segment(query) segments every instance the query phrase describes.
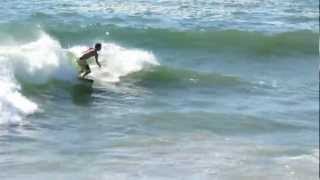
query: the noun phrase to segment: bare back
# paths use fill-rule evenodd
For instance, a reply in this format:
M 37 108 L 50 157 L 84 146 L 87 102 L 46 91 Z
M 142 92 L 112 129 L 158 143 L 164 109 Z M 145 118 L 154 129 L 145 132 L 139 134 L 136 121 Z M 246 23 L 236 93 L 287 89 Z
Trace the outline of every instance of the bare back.
M 86 60 L 92 57 L 98 56 L 97 55 L 97 53 L 94 48 L 91 48 L 86 51 L 85 52 L 79 59 L 82 60 Z

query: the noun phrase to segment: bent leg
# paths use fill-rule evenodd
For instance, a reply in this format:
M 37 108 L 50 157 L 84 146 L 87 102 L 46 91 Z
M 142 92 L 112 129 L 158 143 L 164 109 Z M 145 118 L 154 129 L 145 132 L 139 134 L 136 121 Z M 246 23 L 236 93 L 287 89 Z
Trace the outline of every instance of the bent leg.
M 80 69 L 78 75 L 79 73 L 80 78 L 81 76 L 81 74 L 86 71 L 84 70 L 86 69 L 85 66 L 84 62 L 80 60 L 78 60 L 77 63 L 78 64 Z
M 85 72 L 82 76 L 82 78 L 86 78 L 84 77 L 87 76 L 90 72 L 91 74 L 91 71 L 89 65 L 85 65 L 87 66 L 84 68 L 86 68 Z

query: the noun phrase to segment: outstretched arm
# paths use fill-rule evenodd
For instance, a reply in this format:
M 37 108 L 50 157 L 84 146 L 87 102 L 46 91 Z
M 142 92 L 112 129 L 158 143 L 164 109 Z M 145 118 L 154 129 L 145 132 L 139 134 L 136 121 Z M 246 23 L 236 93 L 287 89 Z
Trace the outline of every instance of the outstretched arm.
M 100 68 L 101 66 L 101 65 L 98 60 L 98 56 L 97 52 L 95 56 L 96 63 Z

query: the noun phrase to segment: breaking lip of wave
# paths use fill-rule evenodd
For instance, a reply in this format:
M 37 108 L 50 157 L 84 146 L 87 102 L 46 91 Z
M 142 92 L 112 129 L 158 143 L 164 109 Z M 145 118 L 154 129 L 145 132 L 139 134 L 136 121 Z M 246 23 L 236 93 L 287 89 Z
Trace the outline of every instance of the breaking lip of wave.
M 64 69 L 60 69 L 57 67 L 62 67 L 63 62 L 59 59 L 63 59 L 63 55 L 60 51 L 61 47 L 59 43 L 44 33 L 40 33 L 38 40 L 23 44 L 13 44 L 1 46 L 0 54 L 1 62 L 1 76 L 2 80 L 0 84 L 2 91 L 0 94 L 0 124 L 4 123 L 15 124 L 22 123 L 23 118 L 40 110 L 41 106 L 37 104 L 21 93 L 21 85 L 18 80 L 21 80 L 35 84 L 39 84 L 47 82 L 53 74 L 57 74 L 57 77 L 63 78 L 59 72 L 71 72 Z

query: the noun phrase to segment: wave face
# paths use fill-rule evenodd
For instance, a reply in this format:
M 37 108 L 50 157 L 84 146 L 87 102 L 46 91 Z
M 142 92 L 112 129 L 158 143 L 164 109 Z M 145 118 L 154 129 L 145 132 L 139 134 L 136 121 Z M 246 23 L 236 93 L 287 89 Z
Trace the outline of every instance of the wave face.
M 180 48 L 209 50 L 214 52 L 236 50 L 236 53 L 254 53 L 258 55 L 271 55 L 284 54 L 297 53 L 313 55 L 317 54 L 317 34 L 310 31 L 302 31 L 279 33 L 269 35 L 257 32 L 250 32 L 234 30 L 216 31 L 206 31 L 202 32 L 190 31 L 172 31 L 157 29 L 138 30 L 128 29 L 122 30 L 124 31 L 112 30 L 110 32 L 115 39 L 121 38 L 131 40 L 140 39 L 152 47 Z
M 218 53 L 230 53 L 244 55 L 267 56 L 274 56 L 279 55 L 283 56 L 296 55 L 307 55 L 316 56 L 318 52 L 317 40 L 318 34 L 309 30 L 269 33 L 251 31 L 229 30 L 215 30 L 199 31 L 189 30 L 183 31 L 172 29 L 161 29 L 149 28 L 145 29 L 113 26 L 109 25 L 96 24 L 82 27 L 66 27 L 57 29 L 53 28 L 48 31 L 60 39 L 76 41 L 81 38 L 88 39 L 101 38 L 113 41 L 134 45 L 142 46 L 155 49 L 161 48 L 176 49 L 183 49 L 207 51 Z
M 187 69 L 172 68 L 164 66 L 157 66 L 150 69 L 145 69 L 142 71 L 137 71 L 139 72 L 128 74 L 130 75 L 122 79 L 131 81 L 143 86 L 160 88 L 177 87 L 181 88 L 185 87 L 213 87 L 217 88 L 220 87 L 224 88 L 228 87 L 245 86 L 250 85 L 250 82 L 244 81 L 239 77 L 230 75 L 226 75 L 217 73 L 213 73 L 199 72 Z

